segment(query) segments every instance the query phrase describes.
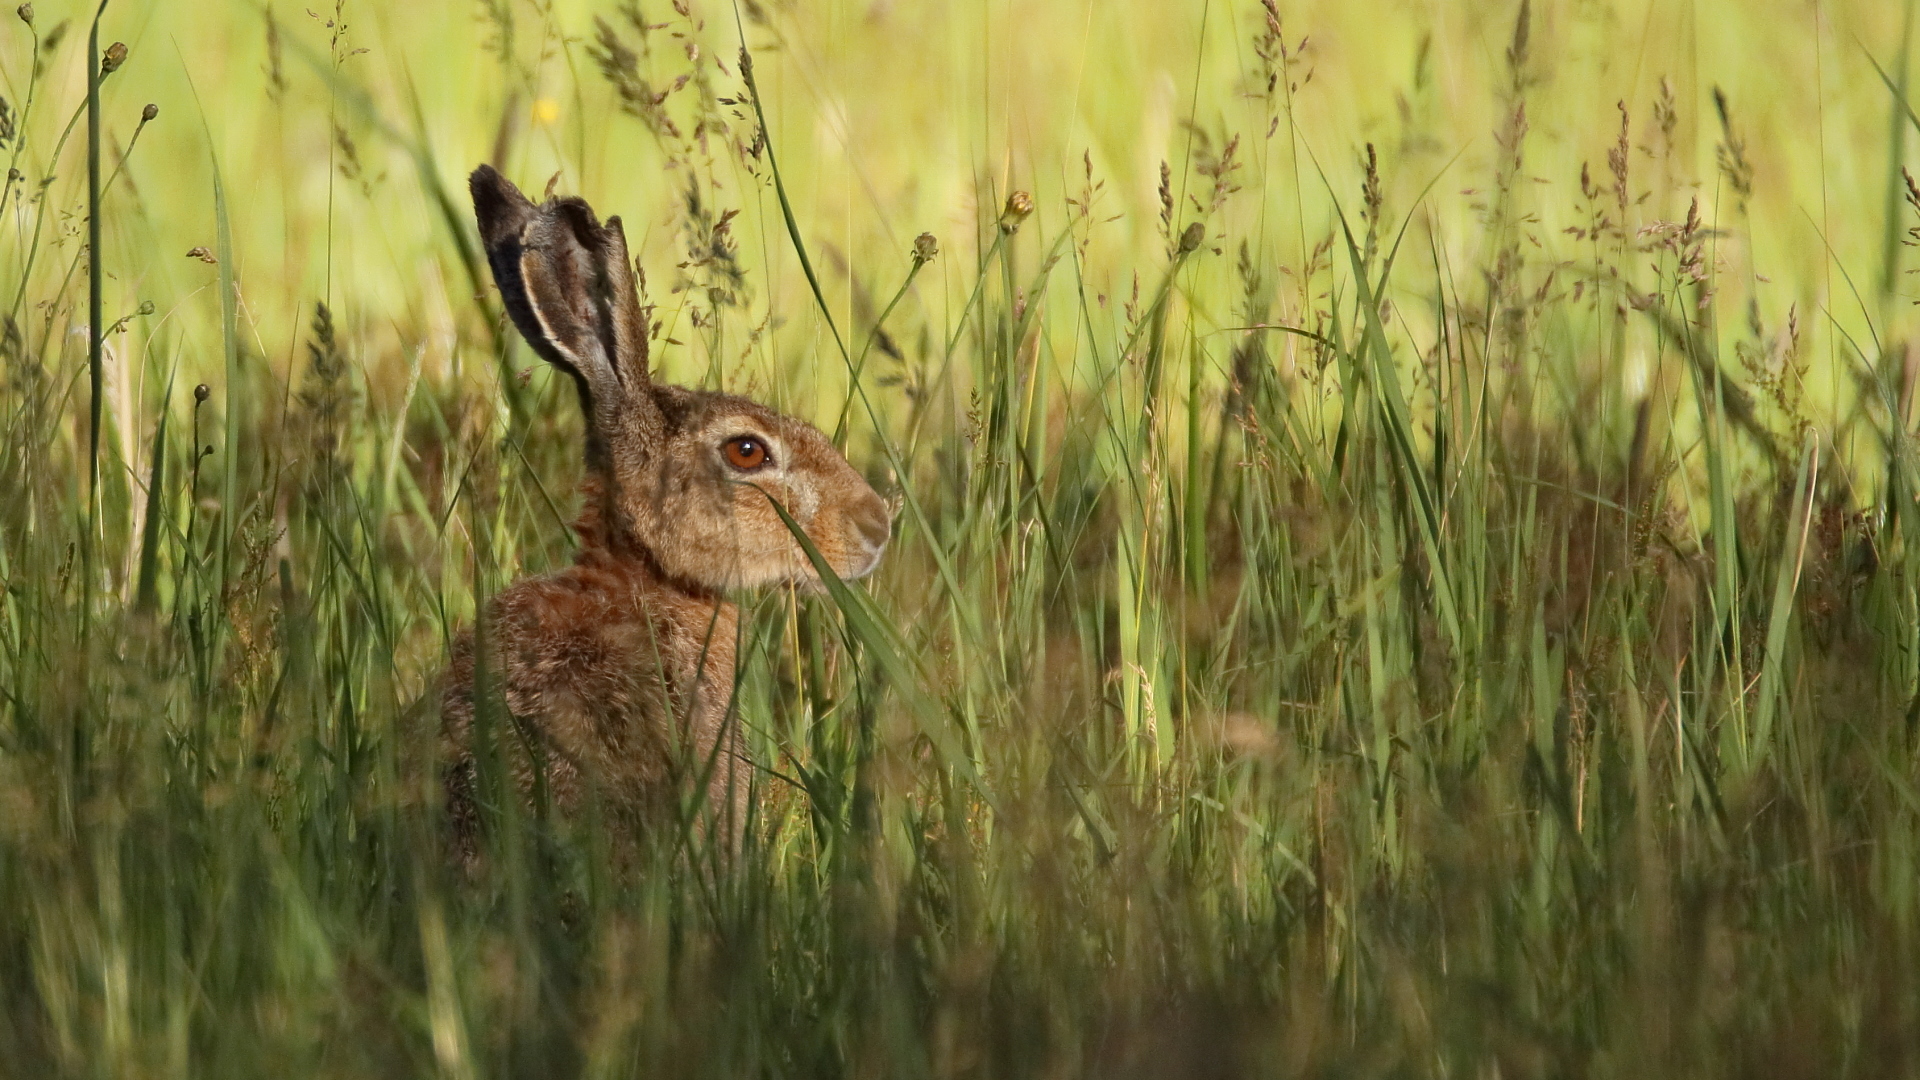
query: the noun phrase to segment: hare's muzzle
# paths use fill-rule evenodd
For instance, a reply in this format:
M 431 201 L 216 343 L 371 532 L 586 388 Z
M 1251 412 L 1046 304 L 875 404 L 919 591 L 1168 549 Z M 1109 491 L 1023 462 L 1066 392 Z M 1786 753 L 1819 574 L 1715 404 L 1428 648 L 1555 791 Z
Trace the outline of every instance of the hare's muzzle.
M 850 577 L 864 576 L 876 567 L 891 534 L 890 511 L 886 503 L 876 494 L 870 492 L 854 506 L 849 516 L 853 531 L 860 547 L 859 557 L 855 560 L 856 568 Z

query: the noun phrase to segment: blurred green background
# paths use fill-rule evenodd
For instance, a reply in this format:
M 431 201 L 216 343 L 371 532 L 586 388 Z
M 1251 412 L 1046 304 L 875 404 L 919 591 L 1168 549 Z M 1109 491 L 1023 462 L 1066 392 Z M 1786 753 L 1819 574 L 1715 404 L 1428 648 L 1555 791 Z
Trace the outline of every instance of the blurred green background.
M 262 354 L 285 364 L 306 303 L 321 296 L 357 328 L 359 364 L 384 390 L 403 380 L 402 354 L 428 340 L 429 371 L 454 365 L 451 323 L 470 315 L 469 291 L 410 151 L 425 151 L 435 179 L 457 194 L 470 164 L 495 160 L 526 185 L 576 193 L 626 219 L 653 282 L 666 287 L 686 255 L 678 227 L 690 171 L 713 186 L 749 268 L 755 311 L 800 324 L 742 358 L 721 357 L 723 378 L 799 374 L 814 358 L 813 312 L 765 179 L 747 175 L 726 148 L 753 135 L 730 107 L 710 105 L 727 132 L 693 133 L 699 102 L 734 95 L 741 34 L 757 52 L 772 134 L 806 235 L 855 264 L 823 275 L 835 316 L 852 319 L 849 278 L 884 289 L 921 230 L 963 254 L 1009 190 L 1029 190 L 1048 234 L 1064 222 L 1088 157 L 1106 189 L 1085 275 L 1108 294 L 1165 243 L 1156 227 L 1159 162 L 1170 161 L 1189 190 L 1196 156 L 1237 134 L 1244 171 L 1214 230 L 1282 263 L 1299 263 L 1326 228 L 1332 196 L 1356 197 L 1364 144 L 1375 143 L 1394 221 L 1410 213 L 1459 260 L 1481 253 L 1480 212 L 1496 161 L 1515 12 L 1499 5 L 1301 4 L 1282 9 L 1302 88 L 1274 133 L 1257 55 L 1258 4 L 962 4 L 931 10 L 881 3 L 699 8 L 646 7 L 643 75 L 680 131 L 674 139 L 627 114 L 594 58 L 597 17 L 639 51 L 644 43 L 616 7 L 561 4 L 220 12 L 132 4 L 110 7 L 105 40 L 125 40 L 134 60 L 102 88 L 110 161 L 150 100 L 164 111 L 112 198 L 109 310 L 159 305 L 140 333 L 168 318 L 209 354 L 216 306 L 185 299 L 214 278 L 178 254 L 213 242 L 212 162 L 227 172 L 237 265 Z M 1724 90 L 1755 175 L 1751 234 L 1718 259 L 1752 263 L 1769 317 L 1799 303 L 1813 335 L 1827 334 L 1826 310 L 1853 335 L 1865 328 L 1847 276 L 1872 310 L 1880 298 L 1888 238 L 1905 230 L 1888 152 L 1906 142 L 1874 63 L 1897 69 L 1905 17 L 1901 4 L 1568 4 L 1535 4 L 1530 35 L 1523 207 L 1542 242 L 1578 221 L 1581 165 L 1603 180 L 1622 102 L 1634 113 L 1635 184 L 1655 194 L 1644 220 L 1680 219 L 1694 194 L 1717 227 L 1735 210 L 1714 164 L 1720 137 L 1711 91 Z M 69 23 L 40 84 L 41 154 L 83 95 L 85 9 L 40 4 L 39 30 Z M 963 260 L 918 283 L 915 306 L 949 322 L 972 285 Z M 31 71 L 31 38 L 17 22 L 8 28 L 9 96 L 19 110 Z M 1231 275 L 1230 259 L 1196 267 L 1198 292 Z M 698 348 L 666 357 L 676 374 L 706 370 Z M 83 175 L 61 166 L 52 193 L 73 200 Z M 1670 133 L 1651 115 L 1665 84 L 1671 96 Z

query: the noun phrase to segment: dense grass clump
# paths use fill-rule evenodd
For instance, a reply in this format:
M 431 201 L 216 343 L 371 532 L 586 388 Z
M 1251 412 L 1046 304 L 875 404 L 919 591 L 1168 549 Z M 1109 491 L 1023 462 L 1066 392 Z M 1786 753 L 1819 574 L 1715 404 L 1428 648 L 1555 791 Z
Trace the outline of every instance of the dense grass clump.
M 449 12 L 238 5 L 213 14 L 129 1 L 102 9 L 22 6 L 0 38 L 0 628 L 0 1074 L 24 1076 L 1920 1076 L 1920 486 L 1908 248 L 1920 232 L 1911 3 L 1547 2 L 1485 6 L 1258 2 L 938 5 L 490 0 Z M 518 343 L 486 276 L 458 182 L 480 160 L 627 218 L 664 379 L 744 392 L 815 420 L 900 508 L 888 561 L 857 589 L 745 596 L 737 711 L 757 767 L 754 820 L 739 851 L 709 842 L 697 799 L 623 857 L 595 818 L 562 821 L 502 798 L 474 881 L 447 860 L 432 713 L 450 639 L 508 581 L 568 561 L 581 428 L 571 389 Z

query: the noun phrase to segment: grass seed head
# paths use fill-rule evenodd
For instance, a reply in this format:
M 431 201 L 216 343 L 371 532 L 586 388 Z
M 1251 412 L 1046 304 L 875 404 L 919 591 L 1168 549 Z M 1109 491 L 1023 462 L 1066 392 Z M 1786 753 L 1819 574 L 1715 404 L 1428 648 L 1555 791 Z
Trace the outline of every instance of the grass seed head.
M 1505 56 L 1517 88 L 1524 80 L 1524 72 L 1530 57 L 1530 0 L 1522 0 L 1515 21 L 1513 34 Z
M 1009 235 L 1017 230 L 1021 223 L 1033 212 L 1034 206 L 1031 194 L 1017 189 L 1009 195 L 1005 203 L 1000 221 L 1001 228 Z
M 128 48 L 125 43 L 116 41 L 109 46 L 103 55 L 101 65 L 101 73 L 103 77 L 111 74 L 118 70 L 126 61 L 128 54 Z

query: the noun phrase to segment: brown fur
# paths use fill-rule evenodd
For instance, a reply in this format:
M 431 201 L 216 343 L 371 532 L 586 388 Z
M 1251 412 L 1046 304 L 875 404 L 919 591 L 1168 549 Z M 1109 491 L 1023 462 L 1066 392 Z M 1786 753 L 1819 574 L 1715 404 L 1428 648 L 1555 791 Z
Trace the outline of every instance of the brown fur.
M 708 776 L 706 795 L 724 833 L 737 836 L 745 818 L 751 775 L 736 722 L 729 722 L 739 616 L 725 591 L 783 582 L 818 583 L 813 564 L 772 504 L 777 500 L 837 576 L 860 577 L 875 566 L 891 529 L 886 505 L 815 428 L 742 398 L 651 383 L 645 333 L 619 220 L 599 224 L 584 201 L 562 198 L 537 207 L 485 165 L 470 180 L 482 236 L 508 312 L 536 352 L 575 378 L 586 418 L 587 468 L 576 565 L 512 585 L 488 605 L 480 632 L 458 637 L 443 683 L 442 728 L 447 804 L 457 851 L 471 865 L 478 852 L 474 677 L 487 671 L 507 705 L 492 742 L 522 797 L 573 814 L 590 796 L 628 834 L 660 818 L 697 777 Z M 723 447 L 744 435 L 768 448 L 767 465 L 745 471 L 729 464 Z

